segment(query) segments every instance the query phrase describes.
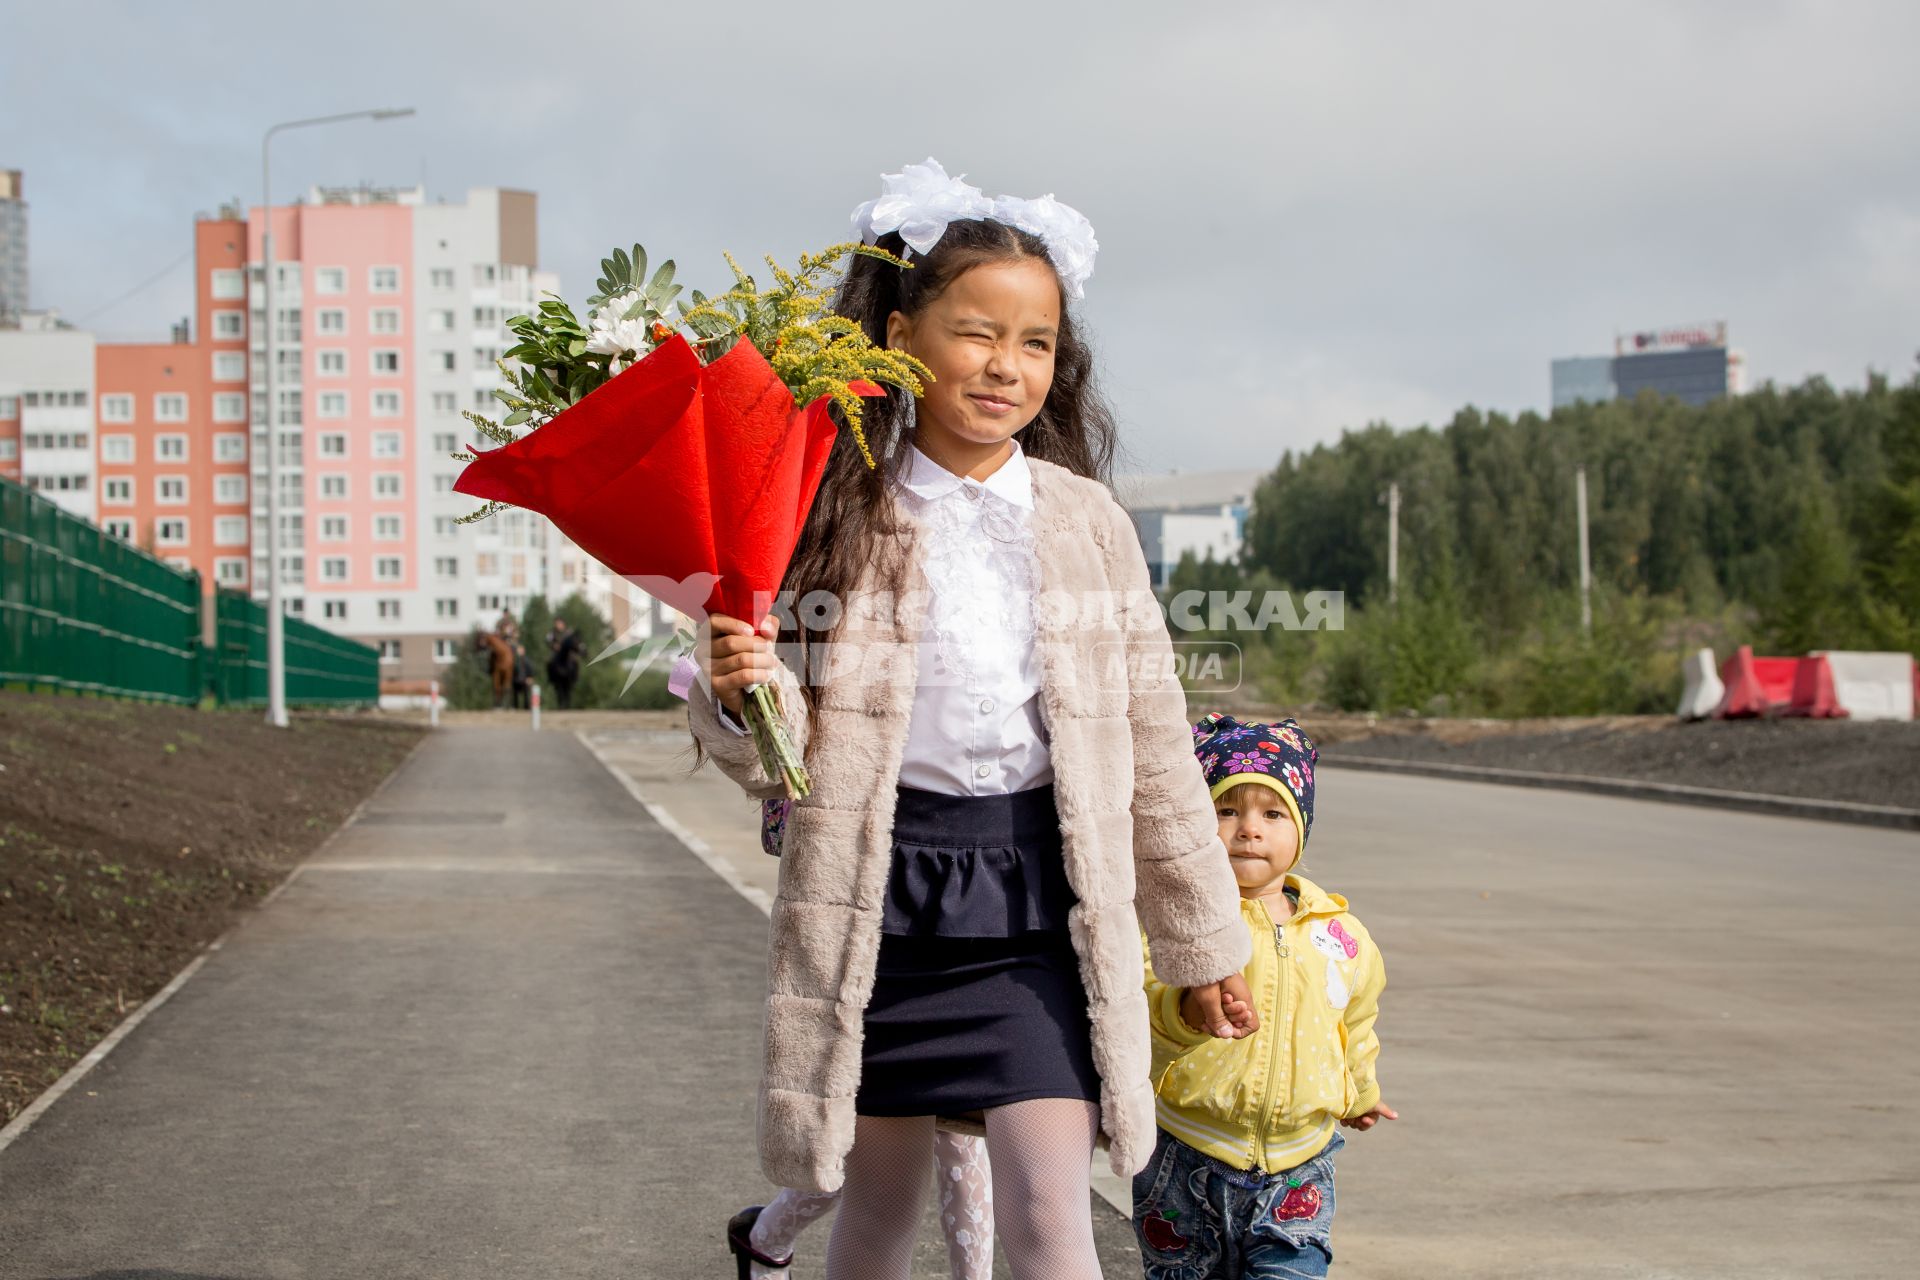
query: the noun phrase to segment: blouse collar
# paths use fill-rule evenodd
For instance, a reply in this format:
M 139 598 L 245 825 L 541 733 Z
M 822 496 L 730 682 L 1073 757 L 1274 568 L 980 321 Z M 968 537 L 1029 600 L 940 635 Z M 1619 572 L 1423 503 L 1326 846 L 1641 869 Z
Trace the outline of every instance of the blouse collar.
M 931 501 L 963 490 L 984 491 L 1029 511 L 1034 509 L 1030 469 L 1019 442 L 1014 439 L 1012 455 L 983 482 L 952 473 L 910 443 L 906 470 L 899 483 L 920 498 Z

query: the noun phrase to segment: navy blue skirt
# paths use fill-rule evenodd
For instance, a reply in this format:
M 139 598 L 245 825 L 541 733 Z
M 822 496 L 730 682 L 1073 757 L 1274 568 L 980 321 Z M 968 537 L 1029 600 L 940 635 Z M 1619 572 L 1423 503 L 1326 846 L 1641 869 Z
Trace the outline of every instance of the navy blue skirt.
M 855 1111 L 866 1116 L 954 1115 L 1041 1097 L 1098 1101 L 1099 1079 L 1092 1060 L 1087 998 L 1067 929 L 1067 913 L 1077 900 L 1067 879 L 1053 788 L 1048 786 L 1009 795 L 958 797 L 903 787 L 898 790 L 890 874 L 874 990 L 865 1013 L 862 1075 Z

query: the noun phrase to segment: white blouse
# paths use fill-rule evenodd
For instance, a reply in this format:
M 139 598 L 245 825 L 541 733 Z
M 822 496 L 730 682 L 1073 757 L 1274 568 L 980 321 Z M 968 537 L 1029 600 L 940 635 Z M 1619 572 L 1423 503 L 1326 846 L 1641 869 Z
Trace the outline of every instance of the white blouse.
M 1035 657 L 1034 599 L 1038 592 L 1031 473 L 1017 440 L 1010 458 L 983 482 L 952 473 L 912 446 L 895 491 L 904 511 L 916 521 L 931 597 L 918 650 L 918 681 L 898 784 L 948 795 L 983 796 L 1030 790 L 1053 781 L 1050 752 L 1040 712 L 1040 679 Z M 745 731 L 724 711 L 719 720 L 737 733 Z

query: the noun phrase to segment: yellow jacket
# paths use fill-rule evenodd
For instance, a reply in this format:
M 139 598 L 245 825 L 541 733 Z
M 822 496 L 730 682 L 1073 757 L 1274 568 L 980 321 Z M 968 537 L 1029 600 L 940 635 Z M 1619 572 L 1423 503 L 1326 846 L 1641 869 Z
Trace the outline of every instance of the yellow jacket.
M 1189 1029 L 1178 1016 L 1182 988 L 1159 983 L 1147 956 L 1145 986 L 1150 1008 L 1158 1126 L 1181 1141 L 1233 1167 L 1279 1173 L 1313 1157 L 1329 1143 L 1339 1119 L 1364 1114 L 1381 1100 L 1374 1068 L 1379 1046 L 1374 1027 L 1385 977 L 1382 959 L 1364 926 L 1346 911 L 1347 901 L 1289 873 L 1285 884 L 1299 895 L 1293 917 L 1277 924 L 1265 902 L 1244 898 L 1239 907 L 1255 943 L 1245 974 L 1262 1025 L 1252 1037 L 1228 1041 Z

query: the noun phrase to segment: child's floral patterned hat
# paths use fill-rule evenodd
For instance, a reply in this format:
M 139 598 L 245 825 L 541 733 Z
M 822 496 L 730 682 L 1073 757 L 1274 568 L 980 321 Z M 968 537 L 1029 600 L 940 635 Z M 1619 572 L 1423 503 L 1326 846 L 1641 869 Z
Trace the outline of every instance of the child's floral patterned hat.
M 1257 783 L 1278 791 L 1292 813 L 1298 837 L 1297 857 L 1302 853 L 1312 824 L 1314 795 L 1314 764 L 1318 758 L 1318 749 L 1292 717 L 1272 724 L 1245 724 L 1216 711 L 1193 726 L 1197 754 L 1214 800 L 1244 783 Z

